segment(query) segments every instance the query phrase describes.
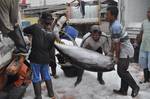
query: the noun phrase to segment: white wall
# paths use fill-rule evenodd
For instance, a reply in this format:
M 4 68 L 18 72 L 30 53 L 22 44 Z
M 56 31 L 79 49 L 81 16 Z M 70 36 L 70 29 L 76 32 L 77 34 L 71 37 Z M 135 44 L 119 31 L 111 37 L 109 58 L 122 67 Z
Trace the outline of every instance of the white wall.
M 150 0 L 124 0 L 125 4 L 125 11 L 124 15 L 125 25 L 127 25 L 134 22 L 142 22 L 146 17 L 146 15 L 148 7 L 150 7 Z

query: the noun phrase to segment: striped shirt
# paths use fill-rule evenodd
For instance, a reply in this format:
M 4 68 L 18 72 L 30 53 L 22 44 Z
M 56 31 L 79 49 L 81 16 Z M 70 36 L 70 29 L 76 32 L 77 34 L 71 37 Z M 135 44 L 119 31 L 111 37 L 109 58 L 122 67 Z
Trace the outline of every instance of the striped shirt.
M 120 48 L 120 58 L 125 58 L 130 57 L 131 59 L 134 55 L 134 49 L 131 43 L 130 44 L 130 40 L 128 38 L 128 33 L 124 31 L 123 32 L 122 26 L 118 20 L 114 21 L 110 26 L 110 32 L 112 33 L 111 36 L 113 42 L 120 42 L 121 43 Z

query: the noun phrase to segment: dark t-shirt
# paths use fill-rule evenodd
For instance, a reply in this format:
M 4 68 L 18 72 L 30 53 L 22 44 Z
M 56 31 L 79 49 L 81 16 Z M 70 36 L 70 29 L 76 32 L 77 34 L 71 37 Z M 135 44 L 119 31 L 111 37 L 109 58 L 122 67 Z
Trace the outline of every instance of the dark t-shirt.
M 35 24 L 33 25 L 28 27 L 23 30 L 23 32 L 27 34 L 31 34 L 32 36 L 32 43 L 31 52 L 29 56 L 30 63 L 31 62 L 41 64 L 48 64 L 51 57 L 50 56 L 50 50 L 54 45 L 54 40 L 55 38 L 52 32 L 48 32 L 46 31 L 42 28 L 41 27 L 39 24 Z

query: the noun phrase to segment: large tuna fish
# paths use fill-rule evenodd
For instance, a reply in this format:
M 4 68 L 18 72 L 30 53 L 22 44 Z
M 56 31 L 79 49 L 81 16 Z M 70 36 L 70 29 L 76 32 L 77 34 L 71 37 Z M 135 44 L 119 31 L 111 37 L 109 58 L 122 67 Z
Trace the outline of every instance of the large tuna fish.
M 105 56 L 95 51 L 90 50 L 83 48 L 75 46 L 70 46 L 57 43 L 55 43 L 55 46 L 58 51 L 64 55 L 62 56 L 66 56 L 68 60 L 72 65 L 70 66 L 74 66 L 81 69 L 78 69 L 77 79 L 74 85 L 76 86 L 81 82 L 83 73 L 85 68 L 85 70 L 87 70 L 97 72 L 105 72 L 110 71 L 114 69 L 114 64 L 115 66 L 114 62 L 111 57 Z
M 111 57 L 102 55 L 103 54 L 100 54 L 97 52 L 83 48 L 75 46 L 72 46 L 60 44 L 55 42 L 55 46 L 58 51 L 68 58 L 69 62 L 72 62 L 70 63 L 75 65 L 73 66 L 79 67 L 79 68 L 87 70 L 96 72 L 100 71 L 104 72 L 111 71 L 114 69 L 114 63 Z

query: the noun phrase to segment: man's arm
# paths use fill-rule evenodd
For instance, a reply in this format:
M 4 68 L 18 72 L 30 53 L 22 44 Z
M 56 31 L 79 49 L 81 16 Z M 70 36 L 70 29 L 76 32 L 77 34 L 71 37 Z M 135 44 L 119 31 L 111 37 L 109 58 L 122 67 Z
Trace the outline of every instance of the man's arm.
M 116 59 L 116 63 L 117 63 L 120 56 L 120 49 L 121 51 L 120 46 L 121 44 L 120 39 L 122 31 L 121 25 L 115 25 L 117 26 L 112 27 L 112 44 L 111 51 Z
M 113 52 L 114 50 L 114 54 L 117 59 L 118 60 L 120 56 L 120 45 L 121 45 L 120 41 L 116 42 L 113 42 L 114 48 Z
M 32 34 L 34 30 L 34 25 L 30 26 L 29 26 L 23 29 L 23 32 L 27 34 L 28 35 L 29 34 L 33 35 Z
M 90 44 L 85 42 L 82 47 L 88 49 L 90 49 L 91 48 Z
M 88 39 L 84 40 L 86 41 L 83 40 L 81 44 L 83 45 L 81 47 L 88 49 L 91 49 L 91 47 L 88 41 Z
M 111 51 L 112 57 L 116 58 L 115 59 L 116 64 L 117 63 L 120 57 L 120 49 L 121 51 L 120 46 L 121 44 L 119 38 L 118 40 L 116 39 L 112 39 L 111 46 Z
M 108 37 L 104 37 L 106 38 L 102 48 L 105 54 L 105 55 L 109 55 L 113 53 L 109 52 L 111 51 L 111 48 L 110 43 Z

